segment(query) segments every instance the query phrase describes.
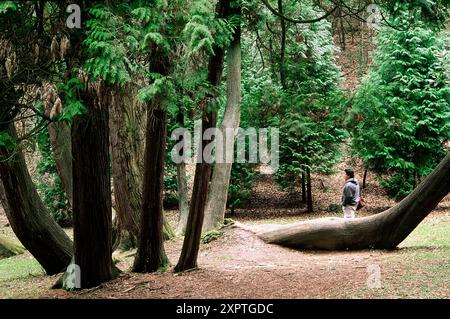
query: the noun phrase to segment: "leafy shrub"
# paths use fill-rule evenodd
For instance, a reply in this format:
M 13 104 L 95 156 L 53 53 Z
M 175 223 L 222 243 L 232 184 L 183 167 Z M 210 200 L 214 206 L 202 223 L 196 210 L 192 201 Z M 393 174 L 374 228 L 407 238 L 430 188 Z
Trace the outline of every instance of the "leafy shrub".
M 248 163 L 233 163 L 232 167 L 229 187 L 228 191 L 228 195 L 227 206 L 233 209 L 245 205 L 252 193 L 252 184 L 255 173 L 253 169 L 253 165 Z

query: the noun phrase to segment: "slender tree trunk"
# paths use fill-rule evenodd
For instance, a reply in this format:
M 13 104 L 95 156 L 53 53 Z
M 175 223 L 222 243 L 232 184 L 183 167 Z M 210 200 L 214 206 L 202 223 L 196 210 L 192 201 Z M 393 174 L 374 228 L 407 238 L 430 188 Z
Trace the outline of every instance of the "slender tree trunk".
M 175 268 L 176 272 L 197 268 L 197 259 L 203 222 L 208 190 L 209 179 L 211 172 L 211 165 L 202 160 L 201 163 L 196 163 L 196 169 L 192 196 L 185 237 L 180 258 Z M 219 85 L 222 77 L 224 54 L 224 49 L 217 46 L 214 46 L 214 53 L 211 57 L 209 62 L 208 81 L 213 87 Z M 206 98 L 202 103 L 202 136 L 206 129 L 216 126 L 216 113 L 208 111 Z M 218 18 L 223 18 L 227 17 L 229 9 L 229 1 L 225 0 L 219 0 L 216 9 L 216 14 Z M 202 156 L 204 148 L 208 143 L 202 139 L 199 151 L 199 156 Z
M 163 212 L 163 236 L 164 240 L 169 240 L 173 239 L 176 235 L 175 236 L 175 232 L 169 222 L 164 213 L 164 209 Z
M 176 235 L 179 236 L 184 235 L 186 228 L 189 212 L 188 191 L 186 169 L 186 164 L 182 162 L 183 163 L 177 164 L 177 184 L 178 188 L 179 208 L 180 216 L 176 232 Z
M 282 18 L 280 18 L 281 30 L 281 39 L 280 60 L 280 79 L 282 86 L 283 89 L 286 89 L 286 81 L 285 66 L 285 62 L 286 40 L 286 21 Z M 279 14 L 283 14 L 283 5 L 282 0 L 277 0 Z
M 167 126 L 167 113 L 162 108 L 164 96 L 158 93 L 153 97 L 147 113 L 146 139 L 144 165 L 143 200 L 140 221 L 140 232 L 137 252 L 133 267 L 133 271 L 138 272 L 154 272 L 160 269 L 165 269 L 169 263 L 164 248 L 164 222 L 163 205 L 164 173 L 166 152 Z M 149 71 L 160 74 L 164 76 L 169 74 L 169 69 L 170 63 L 167 55 L 162 48 L 153 44 L 154 47 L 149 51 Z
M 182 162 L 176 165 L 177 167 L 177 189 L 178 193 L 179 213 L 179 220 L 178 225 L 176 231 L 176 235 L 179 236 L 184 235 L 186 228 L 189 211 L 188 187 L 187 178 L 186 167 L 186 163 Z M 182 110 L 180 109 L 177 115 L 177 124 L 181 127 L 185 126 L 184 120 L 184 116 Z M 183 138 L 181 135 L 176 143 L 182 142 Z M 185 156 L 182 152 L 181 156 Z
M 42 266 L 48 275 L 52 275 L 63 271 L 70 262 L 73 252 L 72 242 L 59 225 L 53 220 L 43 204 L 30 177 L 25 161 L 24 155 L 20 150 L 16 150 L 12 153 L 3 147 L 0 147 L 0 198 L 10 224 L 15 234 L 28 251 L 33 255 Z M 10 135 L 16 137 L 15 125 L 11 124 L 8 126 L 2 126 L 0 131 L 7 131 Z
M 113 247 L 119 247 L 122 249 L 128 249 L 136 247 L 138 242 L 140 225 L 140 212 L 142 208 L 142 177 L 144 173 L 145 136 L 146 114 L 145 104 L 139 102 L 135 97 L 137 93 L 135 89 L 130 85 L 123 88 L 115 88 L 111 100 L 110 129 L 110 137 L 112 161 L 113 182 L 116 214 L 117 221 L 114 222 L 113 229 L 114 234 L 113 239 Z M 170 239 L 174 237 L 173 230 L 164 217 L 164 239 Z
M 271 37 L 269 37 L 269 52 L 270 66 L 273 78 L 276 79 L 278 78 L 279 74 L 277 69 L 276 68 L 276 60 L 274 56 L 274 54 L 273 41 Z
M 223 147 L 223 163 L 214 163 L 213 176 L 208 197 L 206 208 L 206 214 L 203 229 L 204 233 L 213 230 L 223 224 L 226 208 L 232 163 L 227 161 L 227 157 L 234 158 L 234 145 L 235 135 L 240 122 L 241 79 L 241 57 L 240 34 L 240 27 L 235 32 L 233 40 L 227 52 L 227 103 L 221 127 L 221 131 L 223 135 L 222 143 Z M 233 130 L 233 136 L 227 136 L 227 130 Z
M 111 228 L 112 224 L 111 207 L 111 190 L 109 168 L 109 147 L 108 106 L 98 102 L 99 94 L 89 89 L 81 94 L 87 109 L 88 113 L 80 117 L 76 117 L 73 122 L 72 133 L 73 172 L 74 190 L 74 226 L 75 262 L 81 269 L 81 288 L 87 288 L 95 286 L 112 278 L 112 239 Z
M 143 198 L 143 209 L 141 213 L 141 228 L 138 249 L 133 267 L 133 271 L 138 272 L 154 272 L 167 266 L 169 262 L 165 253 L 163 242 L 163 184 L 165 157 L 166 152 L 167 122 L 167 116 L 166 112 L 160 109 L 162 98 L 160 95 L 153 98 L 152 104 L 147 116 L 147 124 L 146 143 L 144 175 Z
M 312 213 L 313 211 L 313 206 L 312 189 L 311 178 L 310 169 L 308 166 L 306 169 L 306 173 L 307 199 L 307 205 L 308 213 Z
M 202 160 L 201 163 L 196 163 L 196 169 L 190 209 L 186 229 L 181 255 L 178 263 L 175 268 L 175 272 L 178 272 L 187 270 L 197 268 L 197 259 L 203 223 L 208 190 L 209 178 L 211 171 L 211 165 Z M 206 101 L 203 102 L 202 111 L 203 116 L 202 121 L 202 136 L 206 129 L 214 127 L 216 119 L 215 114 L 207 111 Z M 202 139 L 198 157 L 203 155 L 203 151 L 208 143 Z
M 306 175 L 304 170 L 303 169 L 301 176 L 301 180 L 302 198 L 302 203 L 306 203 L 307 202 L 306 187 Z
M 110 136 L 115 208 L 117 221 L 116 240 L 120 242 L 123 249 L 136 247 L 139 234 L 140 213 L 142 201 L 142 189 L 141 191 L 143 166 L 140 154 L 144 152 L 144 138 L 141 133 L 142 118 L 145 114 L 144 106 L 136 102 L 133 94 L 137 92 L 128 86 L 124 88 L 115 88 L 113 94 L 111 103 L 110 126 Z M 117 246 L 118 242 L 113 245 Z
M 339 7 L 338 12 L 339 16 L 340 30 L 341 46 L 343 51 L 347 50 L 346 49 L 346 36 L 345 31 L 342 14 L 342 9 L 340 8 Z
M 367 175 L 368 170 L 366 169 L 365 169 L 363 177 L 363 180 L 362 189 L 365 189 L 366 185 L 366 181 Z
M 405 239 L 417 226 L 438 204 L 450 192 L 450 152 L 447 155 L 428 177 L 424 179 L 412 193 L 395 206 L 379 214 L 350 220 L 338 218 L 327 218 L 309 221 L 301 223 L 283 226 L 258 234 L 265 242 L 303 249 L 314 249 L 337 250 L 377 248 L 382 249 L 393 249 Z
M 361 77 L 365 72 L 366 66 L 365 56 L 364 43 L 364 24 L 365 24 L 362 20 L 361 23 L 361 34 L 360 53 L 360 66 L 359 64 L 360 69 L 360 73 Z
M 63 122 L 53 122 L 48 127 L 49 137 L 59 177 L 60 177 L 65 193 L 71 208 L 73 207 L 73 187 L 72 164 L 71 130 L 67 123 Z

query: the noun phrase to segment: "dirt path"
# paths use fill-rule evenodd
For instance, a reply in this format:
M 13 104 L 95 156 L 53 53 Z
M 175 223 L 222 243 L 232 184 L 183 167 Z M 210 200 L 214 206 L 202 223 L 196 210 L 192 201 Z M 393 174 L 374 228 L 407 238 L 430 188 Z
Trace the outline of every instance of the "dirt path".
M 322 296 L 329 291 L 330 297 L 345 293 L 345 287 L 366 286 L 366 264 L 376 262 L 383 252 L 334 253 L 312 252 L 307 253 L 265 244 L 253 234 L 240 228 L 228 228 L 221 238 L 203 246 L 198 260 L 201 269 L 177 275 L 170 271 L 162 274 L 133 274 L 127 273 L 98 289 L 75 293 L 59 291 L 50 291 L 47 297 L 55 298 L 188 298 L 312 298 Z M 182 241 L 173 241 L 166 246 L 169 259 L 176 262 Z M 130 259 L 118 265 L 124 270 L 130 266 Z

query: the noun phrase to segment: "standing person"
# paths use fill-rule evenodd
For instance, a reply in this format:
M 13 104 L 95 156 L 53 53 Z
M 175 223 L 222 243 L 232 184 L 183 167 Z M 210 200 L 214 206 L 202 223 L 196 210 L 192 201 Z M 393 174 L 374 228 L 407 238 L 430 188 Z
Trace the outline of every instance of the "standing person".
M 344 215 L 344 218 L 348 218 L 350 219 L 355 218 L 355 215 L 359 200 L 360 200 L 360 188 L 358 182 L 354 178 L 354 172 L 352 168 L 348 168 L 343 172 L 345 172 L 344 176 L 345 184 L 343 190 L 342 199 L 342 203 Z

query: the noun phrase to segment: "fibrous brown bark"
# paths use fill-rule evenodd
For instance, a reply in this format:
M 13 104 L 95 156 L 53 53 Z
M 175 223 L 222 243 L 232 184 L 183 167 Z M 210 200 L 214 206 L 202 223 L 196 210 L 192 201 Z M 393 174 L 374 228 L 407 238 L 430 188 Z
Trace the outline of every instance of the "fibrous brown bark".
M 306 187 L 306 175 L 304 171 L 302 171 L 301 176 L 301 180 L 302 198 L 302 203 L 306 203 L 307 202 Z
M 168 260 L 164 250 L 163 241 L 163 182 L 166 148 L 167 126 L 167 116 L 166 111 L 160 109 L 162 97 L 158 95 L 154 97 L 148 115 L 146 139 L 145 164 L 144 175 L 143 198 L 143 209 L 141 213 L 141 229 L 138 248 L 132 271 L 139 272 L 153 272 L 159 269 L 164 268 L 168 265 Z
M 283 89 L 286 89 L 285 59 L 286 43 L 286 23 L 285 19 L 281 18 L 280 17 L 281 31 L 281 39 L 280 60 L 280 81 Z M 277 0 L 278 10 L 281 15 L 283 15 L 283 5 L 282 0 Z
M 73 207 L 73 188 L 72 165 L 72 161 L 71 130 L 67 123 L 63 122 L 53 122 L 48 127 L 49 136 L 52 149 L 57 170 L 68 201 L 69 201 L 70 207 Z
M 182 250 L 180 258 L 175 268 L 176 272 L 197 268 L 197 258 L 198 254 L 206 203 L 208 190 L 209 178 L 211 174 L 211 164 L 209 164 L 203 160 L 201 162 L 196 164 L 196 169 L 190 208 Z M 202 112 L 203 116 L 202 121 L 202 136 L 206 129 L 214 127 L 216 119 L 215 114 L 207 111 L 206 100 L 202 108 Z M 199 156 L 202 156 L 204 149 L 208 143 L 202 139 L 199 149 Z
M 152 99 L 147 112 L 146 138 L 144 164 L 143 199 L 140 221 L 140 231 L 139 235 L 138 248 L 134 262 L 133 271 L 140 272 L 154 272 L 160 269 L 165 269 L 169 263 L 164 248 L 164 223 L 163 204 L 164 174 L 166 151 L 167 127 L 167 111 L 163 109 L 163 104 L 165 97 L 162 93 L 157 93 Z M 164 76 L 168 75 L 170 71 L 170 62 L 167 54 L 163 48 L 154 43 L 149 53 L 149 72 L 158 73 Z
M 130 83 L 123 87 L 114 87 L 112 94 L 110 106 L 110 137 L 112 161 L 112 169 L 116 217 L 113 224 L 113 248 L 128 249 L 137 247 L 140 225 L 140 214 L 143 199 L 142 186 L 144 171 L 145 137 L 146 113 L 146 105 L 136 99 L 137 91 Z M 168 240 L 174 237 L 173 230 L 165 217 L 164 219 L 164 239 Z
M 225 111 L 221 126 L 222 137 L 223 157 L 222 162 L 216 162 L 214 165 L 212 179 L 206 207 L 206 213 L 203 228 L 204 233 L 217 228 L 223 223 L 225 214 L 232 166 L 232 160 L 234 156 L 234 141 L 236 132 L 240 122 L 241 79 L 241 56 L 240 33 L 239 26 L 234 33 L 234 37 L 227 51 L 227 99 Z M 234 130 L 232 136 L 228 136 L 227 130 Z
M 126 86 L 123 88 L 115 88 L 111 101 L 110 126 L 110 136 L 115 207 L 117 221 L 116 240 L 115 246 L 119 246 L 120 242 L 122 242 L 121 248 L 136 247 L 139 234 L 140 213 L 142 202 L 142 191 L 143 159 L 141 155 L 144 151 L 144 129 L 145 124 L 141 123 L 145 115 L 144 105 L 139 104 L 134 97 L 132 93 L 136 94 L 132 87 Z
M 197 268 L 197 258 L 198 254 L 207 197 L 209 180 L 211 173 L 211 165 L 202 160 L 196 166 L 193 189 L 185 237 L 180 258 L 174 270 L 178 272 L 187 270 Z M 208 81 L 213 87 L 219 85 L 222 77 L 224 54 L 224 49 L 215 45 L 213 55 L 211 56 L 208 67 Z M 216 126 L 216 113 L 208 111 L 208 100 L 202 101 L 202 136 L 206 129 Z M 229 1 L 225 0 L 219 0 L 216 9 L 216 17 L 223 18 L 227 16 L 229 9 Z M 198 156 L 202 156 L 205 148 L 208 143 L 202 139 Z
M 257 234 L 268 243 L 303 249 L 350 250 L 371 248 L 392 249 L 402 242 L 414 229 L 439 203 L 450 191 L 450 152 L 426 179 L 425 178 L 412 193 L 395 206 L 379 214 L 367 217 L 352 219 L 329 218 L 314 220 L 296 224 L 277 227 L 269 231 L 261 232 Z
M 365 169 L 364 172 L 363 179 L 362 188 L 363 190 L 366 186 L 366 181 L 367 177 L 368 169 Z
M 42 266 L 47 274 L 51 275 L 63 271 L 70 262 L 73 254 L 73 248 L 71 240 L 62 229 L 50 216 L 39 196 L 30 176 L 26 165 L 24 156 L 20 149 L 12 152 L 0 146 L 0 199 L 10 224 L 15 234 L 28 251 L 33 255 Z M 15 138 L 16 134 L 14 124 L 9 124 L 0 128 L 1 131 L 6 131 Z
M 87 288 L 95 286 L 112 278 L 112 254 L 111 229 L 112 225 L 111 200 L 111 191 L 109 167 L 109 155 L 108 105 L 99 102 L 99 94 L 88 89 L 80 94 L 89 113 L 73 120 L 72 133 L 73 175 L 74 191 L 73 202 L 74 224 L 75 264 L 79 266 L 81 271 L 81 288 Z

